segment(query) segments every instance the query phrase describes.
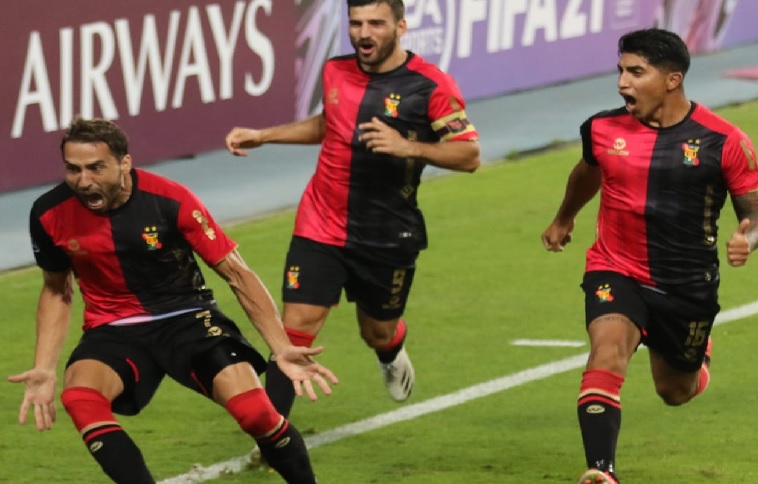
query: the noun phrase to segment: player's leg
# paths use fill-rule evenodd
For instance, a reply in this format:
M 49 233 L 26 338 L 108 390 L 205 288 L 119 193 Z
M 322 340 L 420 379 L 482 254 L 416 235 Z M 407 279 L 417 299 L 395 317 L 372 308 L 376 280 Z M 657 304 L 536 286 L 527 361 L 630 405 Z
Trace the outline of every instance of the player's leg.
M 621 402 L 620 393 L 625 377 L 628 364 L 641 340 L 640 328 L 636 324 L 642 324 L 647 319 L 637 283 L 612 272 L 591 272 L 586 274 L 582 286 L 585 292 L 586 323 L 591 347 L 587 365 L 583 375 L 577 405 L 577 412 L 588 470 L 579 480 L 579 484 L 592 484 L 606 482 L 616 482 L 615 467 L 616 450 L 621 422 Z
M 83 439 L 89 451 L 107 475 L 116 483 L 141 484 L 155 482 L 150 473 L 140 450 L 114 417 L 113 412 L 136 414 L 149 399 L 162 378 L 162 373 L 155 373 L 151 363 L 143 359 L 140 352 L 130 353 L 128 362 L 122 351 L 123 345 L 110 345 L 107 340 L 98 340 L 93 333 L 106 332 L 111 328 L 97 329 L 90 335 L 86 335 L 69 360 L 64 379 L 64 389 L 61 396 L 63 405 Z M 135 373 L 140 372 L 141 399 L 133 399 L 136 385 Z M 93 359 L 104 353 L 103 362 Z
M 398 402 L 406 401 L 411 394 L 415 381 L 415 371 L 404 345 L 407 332 L 406 324 L 402 319 L 380 320 L 373 318 L 358 308 L 357 313 L 357 318 L 360 326 L 361 336 L 367 344 L 374 349 L 377 356 L 385 385 L 392 399 Z
M 704 360 L 701 368 L 693 372 L 686 372 L 675 369 L 667 362 L 665 358 L 654 350 L 650 350 L 650 364 L 656 391 L 666 405 L 674 406 L 678 406 L 686 403 L 703 391 L 707 387 L 710 377 L 708 367 Z
M 284 305 L 282 318 L 285 330 L 294 345 L 310 347 L 321 329 L 329 313 L 330 308 L 338 303 L 345 277 L 345 270 L 342 262 L 341 249 L 298 237 L 293 237 L 290 246 L 285 264 L 282 291 Z M 269 359 L 266 374 L 266 390 L 276 409 L 283 415 L 288 417 L 295 399 L 294 387 L 288 377 L 282 373 L 275 361 Z
M 718 309 L 714 289 L 691 297 L 684 298 L 671 294 L 647 294 L 648 304 L 655 311 L 651 321 L 648 345 L 651 370 L 657 393 L 667 405 L 676 406 L 684 404 L 705 390 L 710 380 L 711 331 Z
M 415 372 L 404 343 L 407 335 L 407 327 L 402 315 L 405 309 L 415 273 L 413 262 L 415 257 L 407 262 L 409 267 L 398 267 L 354 257 L 349 260 L 350 270 L 348 280 L 345 287 L 348 299 L 356 302 L 356 313 L 361 336 L 365 343 L 375 351 L 387 390 L 394 401 L 401 402 L 409 398 L 415 383 Z
M 295 427 L 282 415 L 277 411 L 263 388 L 254 368 L 246 359 L 246 355 L 237 344 L 227 340 L 215 346 L 211 349 L 193 358 L 193 373 L 203 387 L 212 389 L 211 395 L 214 400 L 225 407 L 238 423 L 241 429 L 255 439 L 257 446 L 268 466 L 274 469 L 289 483 L 308 484 L 316 482 L 304 440 Z

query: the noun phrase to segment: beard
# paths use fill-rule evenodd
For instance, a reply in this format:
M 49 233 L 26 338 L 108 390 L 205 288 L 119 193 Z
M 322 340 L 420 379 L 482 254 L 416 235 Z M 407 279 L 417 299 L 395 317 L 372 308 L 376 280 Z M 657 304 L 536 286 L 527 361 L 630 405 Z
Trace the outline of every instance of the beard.
M 374 51 L 370 54 L 366 55 L 361 53 L 358 42 L 353 42 L 353 46 L 360 62 L 365 67 L 374 67 L 381 66 L 394 52 L 398 45 L 398 37 L 395 35 L 392 39 L 382 44 L 376 46 Z

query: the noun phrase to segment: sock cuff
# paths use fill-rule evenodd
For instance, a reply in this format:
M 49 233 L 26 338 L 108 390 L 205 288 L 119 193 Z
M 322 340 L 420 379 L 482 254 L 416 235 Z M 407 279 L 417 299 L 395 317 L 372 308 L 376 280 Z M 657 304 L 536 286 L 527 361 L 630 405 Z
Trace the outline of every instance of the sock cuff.
M 407 326 L 404 320 L 400 319 L 397 324 L 394 335 L 390 342 L 386 346 L 382 348 L 377 348 L 377 351 L 382 352 L 386 352 L 394 349 L 398 347 L 402 344 L 405 339 L 407 332 Z
M 584 371 L 580 391 L 580 401 L 589 395 L 594 394 L 604 396 L 618 402 L 620 399 L 620 391 L 625 379 L 622 375 L 610 371 L 598 369 L 592 369 Z
M 311 347 L 316 337 L 313 335 L 300 331 L 288 328 L 284 328 L 286 333 L 288 336 L 290 341 L 293 345 L 298 346 Z
M 118 425 L 113 415 L 111 407 L 111 402 L 101 393 L 91 388 L 83 387 L 72 387 L 64 390 L 61 395 L 61 400 L 66 411 L 69 415 L 78 431 L 81 433 L 86 430 L 96 427 Z
M 243 431 L 257 439 L 262 438 L 269 438 L 280 433 L 288 424 L 285 418 L 277 412 L 263 388 L 255 388 L 232 397 L 227 401 L 225 406 L 227 410 L 237 421 Z

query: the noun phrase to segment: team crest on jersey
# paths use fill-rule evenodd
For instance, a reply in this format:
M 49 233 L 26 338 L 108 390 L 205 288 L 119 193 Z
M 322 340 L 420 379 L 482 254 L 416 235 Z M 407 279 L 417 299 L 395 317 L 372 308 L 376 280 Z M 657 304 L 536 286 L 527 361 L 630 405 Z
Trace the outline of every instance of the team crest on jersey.
M 151 251 L 157 250 L 162 248 L 162 244 L 159 240 L 159 236 L 156 226 L 146 226 L 142 235 L 143 240 L 146 242 L 148 250 Z
M 697 166 L 700 164 L 700 160 L 698 158 L 698 154 L 700 147 L 700 139 L 693 140 L 691 139 L 681 145 L 684 153 L 684 158 L 683 163 L 687 166 Z
M 609 284 L 605 284 L 600 286 L 599 286 L 595 293 L 597 297 L 599 302 L 603 303 L 604 302 L 610 302 L 614 300 L 614 296 L 611 293 L 611 288 Z
M 297 289 L 300 287 L 299 280 L 300 270 L 299 266 L 290 266 L 286 274 L 286 285 L 287 289 Z
M 385 105 L 385 110 L 384 115 L 395 118 L 399 116 L 398 109 L 401 98 L 400 94 L 392 93 L 384 99 Z

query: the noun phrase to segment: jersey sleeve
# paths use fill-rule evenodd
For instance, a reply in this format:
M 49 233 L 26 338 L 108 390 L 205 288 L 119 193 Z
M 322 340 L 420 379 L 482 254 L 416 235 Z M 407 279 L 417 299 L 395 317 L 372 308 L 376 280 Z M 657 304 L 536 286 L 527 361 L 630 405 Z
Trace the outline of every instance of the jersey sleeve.
M 52 237 L 48 234 L 35 210 L 33 208 L 30 214 L 29 228 L 32 247 L 36 263 L 41 269 L 50 272 L 65 272 L 71 268 L 71 262 L 64 250 L 54 244 Z
M 449 74 L 441 77 L 437 87 L 432 93 L 429 103 L 429 116 L 432 128 L 441 141 L 449 141 L 478 140 L 479 136 L 473 123 L 469 120 L 465 111 L 465 103 L 457 85 Z
M 186 189 L 181 200 L 177 221 L 177 225 L 180 231 L 191 246 L 194 252 L 200 256 L 206 264 L 212 267 L 219 263 L 230 253 L 237 248 L 237 244 L 228 237 L 212 217 L 207 209 L 195 194 Z
M 598 161 L 594 155 L 592 145 L 592 119 L 587 119 L 580 127 L 580 132 L 582 147 L 582 156 L 585 161 L 591 165 L 596 166 L 598 165 Z
M 755 149 L 752 143 L 745 133 L 736 128 L 727 138 L 722 151 L 722 169 L 729 191 L 733 195 L 742 195 L 751 191 L 758 189 L 758 169 Z

